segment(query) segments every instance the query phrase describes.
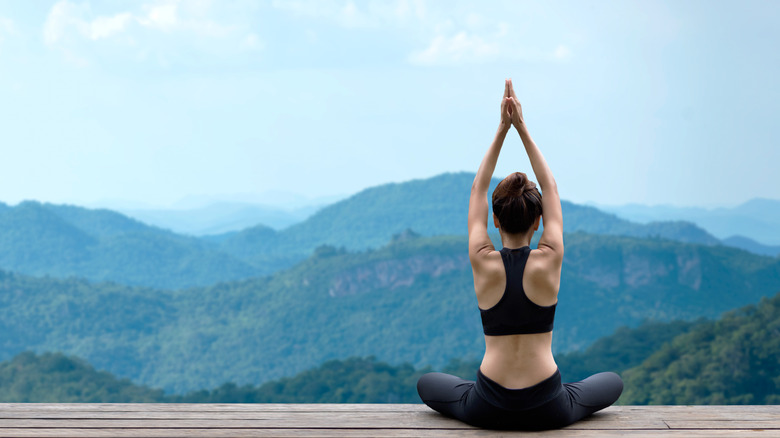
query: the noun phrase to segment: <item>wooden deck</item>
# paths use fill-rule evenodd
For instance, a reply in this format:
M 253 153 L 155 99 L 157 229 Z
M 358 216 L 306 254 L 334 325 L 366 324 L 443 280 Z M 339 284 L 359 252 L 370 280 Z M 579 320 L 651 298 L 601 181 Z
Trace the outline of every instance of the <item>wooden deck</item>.
M 234 437 L 431 437 L 435 436 L 458 437 L 498 436 L 609 437 L 780 437 L 780 406 L 623 406 L 611 407 L 565 429 L 545 432 L 501 432 L 476 429 L 433 412 L 423 405 L 403 404 L 387 405 L 369 404 L 136 404 L 0 404 L 0 437 Z

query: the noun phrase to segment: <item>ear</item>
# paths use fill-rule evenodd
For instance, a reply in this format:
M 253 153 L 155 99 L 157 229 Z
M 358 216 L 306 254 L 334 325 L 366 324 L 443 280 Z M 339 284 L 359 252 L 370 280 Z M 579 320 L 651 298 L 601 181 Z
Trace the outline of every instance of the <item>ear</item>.
M 500 229 L 499 222 L 497 217 L 494 212 L 493 215 L 494 224 L 495 228 Z

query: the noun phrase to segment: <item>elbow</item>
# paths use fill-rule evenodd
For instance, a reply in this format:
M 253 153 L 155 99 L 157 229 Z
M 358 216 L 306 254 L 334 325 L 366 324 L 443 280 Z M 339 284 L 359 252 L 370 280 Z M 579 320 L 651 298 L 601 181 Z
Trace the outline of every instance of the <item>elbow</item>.
M 540 188 L 541 188 L 543 192 L 550 193 L 558 193 L 558 189 L 557 184 L 554 178 L 551 176 L 550 178 L 544 181 L 540 180 L 539 182 Z
M 483 184 L 480 184 L 475 178 L 475 180 L 472 184 L 471 191 L 471 195 L 479 195 L 486 194 L 488 190 L 487 187 L 483 186 Z

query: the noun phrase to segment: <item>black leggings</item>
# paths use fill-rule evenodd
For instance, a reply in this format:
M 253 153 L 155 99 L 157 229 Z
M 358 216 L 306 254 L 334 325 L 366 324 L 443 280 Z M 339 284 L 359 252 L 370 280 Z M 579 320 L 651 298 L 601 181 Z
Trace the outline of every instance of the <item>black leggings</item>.
M 614 403 L 622 393 L 624 383 L 617 374 L 609 372 L 596 374 L 579 382 L 562 384 L 559 371 L 549 378 L 531 387 L 520 389 L 508 389 L 489 379 L 478 370 L 476 383 L 443 373 L 429 373 L 422 376 L 417 383 L 418 393 L 423 402 L 436 411 L 474 426 L 491 429 L 544 430 L 564 427 Z

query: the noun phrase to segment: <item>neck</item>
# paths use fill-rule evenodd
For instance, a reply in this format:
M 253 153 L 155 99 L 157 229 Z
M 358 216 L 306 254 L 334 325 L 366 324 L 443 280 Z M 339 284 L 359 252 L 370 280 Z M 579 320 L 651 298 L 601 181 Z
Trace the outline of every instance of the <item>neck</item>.
M 534 232 L 527 232 L 529 233 L 512 235 L 511 234 L 501 233 L 502 245 L 507 248 L 518 248 L 526 246 L 530 246 L 530 242 Z

